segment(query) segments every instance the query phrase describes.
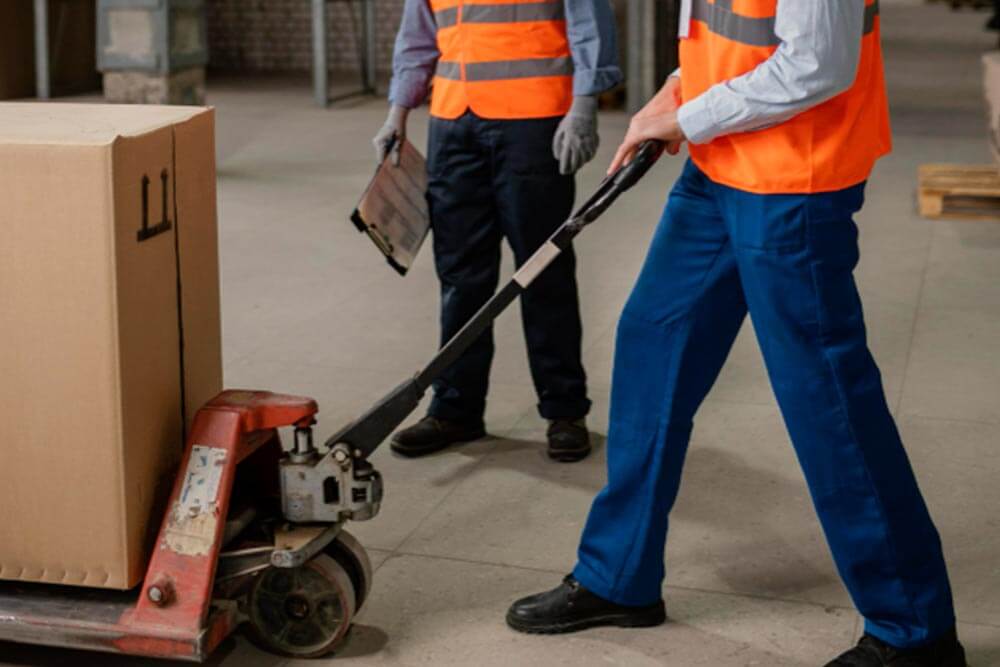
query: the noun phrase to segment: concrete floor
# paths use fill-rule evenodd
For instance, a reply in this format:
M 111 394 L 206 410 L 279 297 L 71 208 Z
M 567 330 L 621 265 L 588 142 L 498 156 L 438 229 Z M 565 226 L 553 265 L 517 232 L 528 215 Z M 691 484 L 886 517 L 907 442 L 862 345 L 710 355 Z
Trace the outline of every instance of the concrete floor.
M 854 642 L 861 625 L 835 572 L 767 382 L 752 331 L 745 327 L 721 378 L 699 416 L 667 550 L 668 582 L 664 592 L 672 622 L 649 631 L 599 630 L 562 638 L 526 637 L 507 630 L 502 615 L 512 599 L 556 584 L 573 564 L 575 547 L 590 501 L 604 481 L 604 451 L 572 467 L 549 463 L 543 455 L 544 426 L 535 412 L 518 315 L 512 311 L 501 318 L 488 414 L 490 438 L 428 459 L 404 462 L 383 449 L 374 458 L 388 485 L 384 508 L 376 521 L 351 525 L 378 565 L 372 598 L 334 664 L 344 665 L 551 665 L 816 666 Z M 1000 410 L 1000 223 L 925 221 L 914 210 L 915 172 L 924 161 L 988 162 L 977 57 L 995 41 L 980 30 L 984 15 L 889 1 L 882 3 L 896 151 L 876 168 L 860 220 L 863 254 L 859 275 L 875 357 L 949 559 L 963 639 L 974 667 L 1000 666 Z M 365 101 L 324 111 L 312 107 L 308 88 L 271 85 L 214 85 L 210 102 L 217 104 L 226 385 L 309 394 L 322 408 L 321 433 L 332 432 L 428 359 L 436 345 L 437 286 L 428 248 L 405 280 L 395 275 L 346 219 L 372 169 L 369 138 L 383 120 L 384 102 Z M 599 440 L 605 434 L 614 326 L 680 161 L 667 159 L 578 242 L 586 359 L 595 407 L 589 424 Z M 142 661 L 0 644 L 0 662 L 18 665 L 87 664 L 139 665 Z M 579 176 L 581 194 L 594 187 L 628 121 L 623 113 L 602 116 L 602 155 Z M 213 663 L 244 667 L 300 664 L 261 654 L 239 637 L 227 643 Z M 426 114 L 413 119 L 412 137 L 419 147 L 425 143 Z

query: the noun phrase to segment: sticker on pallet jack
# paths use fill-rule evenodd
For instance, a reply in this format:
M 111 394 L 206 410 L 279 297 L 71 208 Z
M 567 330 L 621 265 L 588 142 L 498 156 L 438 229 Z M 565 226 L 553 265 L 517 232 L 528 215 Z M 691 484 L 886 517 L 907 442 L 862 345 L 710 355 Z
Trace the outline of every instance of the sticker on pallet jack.
M 166 533 L 166 547 L 184 555 L 206 555 L 211 549 L 219 519 L 216 515 L 216 506 L 226 455 L 226 449 L 194 445 L 187 466 L 179 497 L 174 505 Z
M 200 512 L 212 507 L 217 499 L 226 453 L 226 449 L 195 445 L 192 449 L 179 499 L 180 509 L 186 513 Z

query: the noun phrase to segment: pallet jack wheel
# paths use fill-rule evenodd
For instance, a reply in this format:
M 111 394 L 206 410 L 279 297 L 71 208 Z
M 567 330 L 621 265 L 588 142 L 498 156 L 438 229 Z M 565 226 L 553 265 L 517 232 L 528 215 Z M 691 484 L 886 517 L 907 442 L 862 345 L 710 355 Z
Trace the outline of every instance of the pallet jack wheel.
M 353 583 L 344 568 L 331 555 L 319 554 L 301 567 L 288 569 L 269 567 L 257 577 L 248 595 L 247 608 L 251 637 L 256 643 L 269 652 L 296 658 L 313 658 L 328 654 L 347 634 L 356 610 L 356 593 Z
M 341 530 L 336 537 L 325 550 L 326 554 L 332 557 L 344 568 L 351 580 L 356 592 L 356 615 L 360 612 L 371 591 L 373 576 L 372 566 L 366 550 L 354 536 L 345 530 Z

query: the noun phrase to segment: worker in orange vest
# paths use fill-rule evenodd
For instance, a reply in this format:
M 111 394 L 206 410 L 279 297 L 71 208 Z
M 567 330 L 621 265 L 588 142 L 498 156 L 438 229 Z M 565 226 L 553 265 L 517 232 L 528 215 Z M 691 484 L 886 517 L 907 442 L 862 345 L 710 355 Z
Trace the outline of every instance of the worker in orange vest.
M 594 156 L 598 145 L 596 95 L 618 84 L 622 77 L 617 62 L 614 19 L 608 0 L 406 0 L 395 48 L 389 118 L 374 140 L 379 162 L 405 138 L 407 113 L 432 91 L 428 148 L 428 194 L 435 262 L 441 285 L 441 339 L 450 339 L 492 295 L 498 284 L 502 238 L 506 238 L 518 266 L 527 259 L 571 213 L 574 197 L 574 173 Z M 522 296 L 521 308 L 531 370 L 541 416 L 548 420 L 548 454 L 554 460 L 568 462 L 583 459 L 591 450 L 584 419 L 590 408 L 581 356 L 581 327 L 573 251 L 561 254 Z M 483 419 L 494 344 L 490 329 L 435 382 L 433 399 L 426 417 L 392 437 L 391 449 L 404 456 L 420 456 L 485 435 Z
M 859 645 L 829 662 L 828 667 L 966 667 L 964 652 L 956 637 L 953 601 L 939 537 L 922 497 L 886 401 L 877 367 L 867 345 L 861 304 L 852 274 L 859 257 L 855 215 L 862 206 L 866 181 L 876 160 L 891 149 L 881 49 L 879 7 L 875 0 L 684 0 L 681 7 L 680 69 L 632 120 L 611 169 L 627 161 L 642 141 L 658 138 L 674 153 L 687 140 L 691 157 L 674 187 L 644 265 L 618 324 L 608 440 L 608 484 L 595 499 L 581 540 L 576 568 L 556 589 L 514 602 L 506 619 L 515 630 L 546 633 L 568 632 L 599 625 L 651 626 L 666 619 L 662 591 L 665 539 L 696 411 L 713 384 L 749 311 L 779 405 L 840 574 L 866 624 Z

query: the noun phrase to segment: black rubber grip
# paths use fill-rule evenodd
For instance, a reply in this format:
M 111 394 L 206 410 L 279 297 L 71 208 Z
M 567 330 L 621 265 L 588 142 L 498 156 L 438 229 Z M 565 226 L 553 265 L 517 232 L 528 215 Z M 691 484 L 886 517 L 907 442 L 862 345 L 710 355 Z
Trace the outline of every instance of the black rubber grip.
M 641 144 L 632 160 L 618 170 L 612 177 L 616 189 L 619 193 L 627 190 L 637 183 L 658 160 L 664 149 L 664 144 L 657 140 L 647 140 Z

